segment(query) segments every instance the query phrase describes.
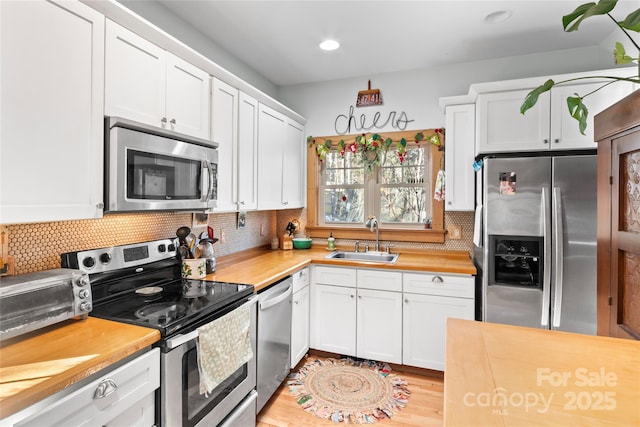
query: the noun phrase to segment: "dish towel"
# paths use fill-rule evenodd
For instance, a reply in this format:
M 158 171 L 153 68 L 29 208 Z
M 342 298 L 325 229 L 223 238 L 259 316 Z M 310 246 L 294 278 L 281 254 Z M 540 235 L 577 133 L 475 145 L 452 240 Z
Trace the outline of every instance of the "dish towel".
M 437 201 L 441 201 L 445 200 L 445 171 L 441 169 L 438 172 L 436 179 L 434 193 L 434 199 Z
M 200 380 L 199 388 L 200 394 L 208 394 L 218 385 L 244 364 L 253 358 L 253 352 L 250 339 L 250 304 L 246 304 L 229 313 L 197 329 L 198 337 L 196 342 L 197 348 L 197 356 Z

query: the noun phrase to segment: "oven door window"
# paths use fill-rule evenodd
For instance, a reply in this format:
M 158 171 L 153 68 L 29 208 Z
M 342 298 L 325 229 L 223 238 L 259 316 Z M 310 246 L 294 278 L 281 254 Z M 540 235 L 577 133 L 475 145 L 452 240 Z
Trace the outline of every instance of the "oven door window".
M 202 198 L 201 185 L 202 164 L 199 160 L 184 158 L 127 149 L 127 199 L 159 200 L 198 200 Z
M 215 388 L 208 396 L 199 393 L 199 376 L 196 347 L 195 346 L 183 355 L 183 372 L 185 376 L 183 380 L 182 405 L 183 408 L 182 413 L 183 415 L 182 426 L 193 426 L 205 416 L 229 394 L 234 389 L 248 377 L 248 365 L 245 364 Z

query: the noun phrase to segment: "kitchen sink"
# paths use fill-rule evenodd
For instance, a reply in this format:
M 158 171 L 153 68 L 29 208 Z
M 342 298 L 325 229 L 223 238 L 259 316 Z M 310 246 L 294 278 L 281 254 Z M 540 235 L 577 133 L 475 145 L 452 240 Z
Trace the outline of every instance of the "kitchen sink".
M 347 260 L 367 262 L 390 263 L 395 263 L 400 255 L 398 254 L 392 254 L 384 252 L 369 251 L 365 252 L 337 251 L 335 251 L 325 256 L 326 259 Z

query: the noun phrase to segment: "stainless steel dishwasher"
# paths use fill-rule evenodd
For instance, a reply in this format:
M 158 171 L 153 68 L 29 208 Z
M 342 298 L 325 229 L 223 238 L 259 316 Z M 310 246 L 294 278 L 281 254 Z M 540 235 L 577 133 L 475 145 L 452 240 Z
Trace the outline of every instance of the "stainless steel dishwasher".
M 257 351 L 257 412 L 259 412 L 290 372 L 289 367 L 290 353 L 292 296 L 293 280 L 290 276 L 258 293 L 258 328 Z

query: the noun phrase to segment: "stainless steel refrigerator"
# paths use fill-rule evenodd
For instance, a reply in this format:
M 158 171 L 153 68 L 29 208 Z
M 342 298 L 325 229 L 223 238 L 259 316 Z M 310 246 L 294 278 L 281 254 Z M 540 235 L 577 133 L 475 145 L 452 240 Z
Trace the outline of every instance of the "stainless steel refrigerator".
M 596 334 L 596 155 L 579 155 L 506 158 L 486 157 L 483 161 L 481 211 L 477 216 L 482 219 L 482 312 L 484 321 L 590 334 Z

